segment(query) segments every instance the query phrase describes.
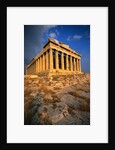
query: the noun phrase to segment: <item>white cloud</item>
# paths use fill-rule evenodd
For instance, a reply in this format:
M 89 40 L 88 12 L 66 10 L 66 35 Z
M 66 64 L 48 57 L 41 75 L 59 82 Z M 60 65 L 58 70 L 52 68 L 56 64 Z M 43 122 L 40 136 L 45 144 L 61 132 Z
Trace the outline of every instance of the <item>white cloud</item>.
M 50 34 L 49 32 L 49 36 L 52 38 L 56 38 L 57 36 L 55 32 L 51 32 Z
M 70 41 L 71 40 L 71 36 L 68 36 L 67 39 L 67 41 Z
M 77 35 L 77 34 L 73 36 L 68 36 L 67 39 L 67 41 L 76 40 L 81 39 L 83 37 L 81 35 Z
M 45 26 L 44 24 L 43 29 L 43 34 L 45 34 L 45 37 L 50 38 L 58 38 L 56 37 L 60 34 L 58 30 L 56 28 L 53 32 L 51 29 L 57 27 L 57 25 L 47 25 Z
M 44 25 L 44 31 L 47 31 L 51 29 L 52 28 L 54 28 L 58 25 Z
M 59 35 L 59 31 L 57 30 L 55 30 L 56 34 Z
M 83 37 L 79 35 L 74 35 L 73 38 L 76 39 L 81 39 Z

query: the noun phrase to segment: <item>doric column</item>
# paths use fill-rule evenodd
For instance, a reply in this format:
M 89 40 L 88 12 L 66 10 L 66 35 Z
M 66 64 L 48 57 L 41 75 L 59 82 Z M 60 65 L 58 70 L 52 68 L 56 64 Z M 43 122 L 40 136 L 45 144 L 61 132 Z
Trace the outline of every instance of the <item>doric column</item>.
M 77 61 L 77 71 L 79 71 L 78 61 L 78 57 L 76 63 Z
M 43 71 L 43 54 L 41 57 L 41 71 Z
M 78 58 L 78 71 L 80 71 L 80 62 Z
M 75 61 L 76 65 L 76 72 L 77 70 L 77 57 Z
M 60 69 L 59 68 L 58 61 L 59 63 L 58 58 L 58 51 L 56 49 L 56 70 Z
M 48 51 L 46 51 L 46 70 L 48 70 Z
M 70 54 L 70 71 L 72 71 L 72 56 Z
M 81 59 L 79 59 L 79 70 L 81 73 Z
M 45 58 L 44 53 L 42 56 L 43 60 L 42 58 L 43 66 L 43 72 L 45 69 Z
M 50 70 L 54 69 L 53 68 L 53 61 L 52 52 L 52 48 L 50 48 Z
M 40 71 L 40 56 L 39 58 L 39 73 Z
M 63 71 L 64 69 L 64 56 L 62 51 L 61 56 L 61 64 L 62 66 L 61 67 Z
M 76 65 L 75 60 L 76 58 L 74 56 L 74 71 L 76 71 Z
M 39 71 L 39 57 L 38 59 L 38 73 Z
M 36 59 L 36 72 L 38 72 L 38 61 Z
M 68 70 L 68 55 L 66 53 L 66 70 Z
M 42 60 L 41 59 L 42 59 L 40 55 L 40 72 L 41 70 L 42 72 L 42 67 L 41 69 L 42 64 Z
M 78 71 L 80 71 L 79 60 L 78 58 Z

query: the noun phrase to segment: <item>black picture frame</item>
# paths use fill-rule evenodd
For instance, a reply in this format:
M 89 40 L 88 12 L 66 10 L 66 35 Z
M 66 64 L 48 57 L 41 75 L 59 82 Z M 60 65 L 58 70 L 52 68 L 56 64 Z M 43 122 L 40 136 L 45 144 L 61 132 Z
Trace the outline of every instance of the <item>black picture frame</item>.
M 2 97 L 0 103 L 1 101 L 0 107 L 1 105 L 1 111 L 0 116 L 1 114 L 0 133 L 0 147 L 3 148 L 12 148 L 10 149 L 17 148 L 37 148 L 42 147 L 47 148 L 52 147 L 63 148 L 66 146 L 69 148 L 73 147 L 85 149 L 87 148 L 91 149 L 95 149 L 100 148 L 98 149 L 103 149 L 107 148 L 108 149 L 112 148 L 113 141 L 112 138 L 112 134 L 113 130 L 112 129 L 113 125 L 111 123 L 112 113 L 110 107 L 112 108 L 112 105 L 110 101 L 111 100 L 110 95 L 110 80 L 109 80 L 108 81 L 109 88 L 108 86 L 108 92 L 109 98 L 108 96 L 109 103 L 108 108 L 109 106 L 109 111 L 108 134 L 108 139 L 109 139 L 108 143 L 72 143 L 48 143 L 50 144 L 44 143 L 20 143 L 7 143 L 7 7 L 50 7 L 75 7 L 107 7 L 109 8 L 109 12 L 108 16 L 109 20 L 108 23 L 109 39 L 108 56 L 109 64 L 108 79 L 111 79 L 110 78 L 111 75 L 109 74 L 112 62 L 111 60 L 110 62 L 110 47 L 111 49 L 110 43 L 112 43 L 110 40 L 110 34 L 112 34 L 112 29 L 110 29 L 110 26 L 113 26 L 110 24 L 110 20 L 112 23 L 112 8 L 109 2 L 107 1 L 99 1 L 101 2 L 93 1 L 92 4 L 89 0 L 84 2 L 80 1 L 74 2 L 67 2 L 63 4 L 54 2 L 53 3 L 48 1 L 43 4 L 45 2 L 28 2 L 22 1 L 24 2 L 18 1 L 13 2 L 12 0 L 10 1 L 3 1 L 0 7 L 1 21 L 0 26 L 1 26 L 0 30 L 1 43 L 2 53 L 1 64 L 3 65 L 2 68 L 3 89 L 3 92 Z

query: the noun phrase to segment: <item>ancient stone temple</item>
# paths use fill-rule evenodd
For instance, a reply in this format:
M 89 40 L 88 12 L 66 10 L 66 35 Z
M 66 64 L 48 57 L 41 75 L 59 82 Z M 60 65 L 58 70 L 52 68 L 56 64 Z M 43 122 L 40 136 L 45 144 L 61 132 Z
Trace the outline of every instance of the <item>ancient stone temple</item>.
M 61 42 L 59 42 L 51 38 L 49 38 L 47 43 L 46 43 L 41 51 L 37 56 L 32 59 L 29 65 L 27 65 L 26 70 L 26 74 L 29 75 L 37 75 L 35 74 L 42 75 L 63 75 L 70 74 L 81 73 L 81 55 L 79 54 L 75 51 L 70 48 L 69 45 L 64 44 Z

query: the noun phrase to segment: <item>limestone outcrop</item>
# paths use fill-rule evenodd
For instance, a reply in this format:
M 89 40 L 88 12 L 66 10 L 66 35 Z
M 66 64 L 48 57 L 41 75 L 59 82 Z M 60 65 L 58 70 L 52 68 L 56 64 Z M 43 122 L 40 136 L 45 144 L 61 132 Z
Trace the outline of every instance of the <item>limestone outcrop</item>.
M 38 78 L 34 78 L 31 76 L 26 76 L 25 74 L 24 83 L 24 121 L 25 125 L 89 125 L 90 123 L 90 74 L 78 74 L 74 75 L 67 75 L 59 76 L 45 77 L 39 76 Z

